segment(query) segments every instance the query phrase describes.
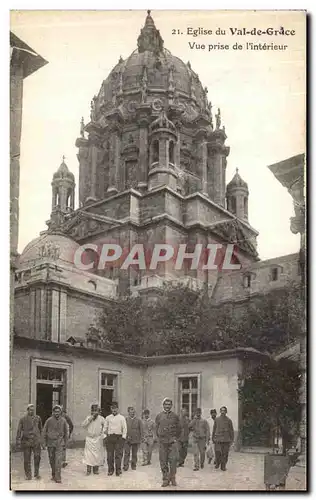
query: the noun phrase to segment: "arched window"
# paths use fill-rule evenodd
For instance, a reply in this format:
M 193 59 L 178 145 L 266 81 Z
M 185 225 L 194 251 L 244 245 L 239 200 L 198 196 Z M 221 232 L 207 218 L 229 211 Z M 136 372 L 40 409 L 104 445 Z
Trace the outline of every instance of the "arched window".
M 248 215 L 248 199 L 246 196 L 244 199 L 244 213 L 247 218 Z
M 169 141 L 169 162 L 173 164 L 175 163 L 174 152 L 175 154 L 174 147 L 174 143 L 173 141 Z
M 66 208 L 70 207 L 71 194 L 71 190 L 68 190 L 67 194 L 66 207 Z
M 231 201 L 231 212 L 234 214 L 236 214 L 236 200 L 235 196 L 232 196 Z
M 154 140 L 152 146 L 152 163 L 159 162 L 159 142 L 158 140 Z
M 57 203 L 55 203 L 58 208 L 60 205 L 60 199 L 58 191 L 56 194 L 56 199 L 55 197 L 56 202 Z

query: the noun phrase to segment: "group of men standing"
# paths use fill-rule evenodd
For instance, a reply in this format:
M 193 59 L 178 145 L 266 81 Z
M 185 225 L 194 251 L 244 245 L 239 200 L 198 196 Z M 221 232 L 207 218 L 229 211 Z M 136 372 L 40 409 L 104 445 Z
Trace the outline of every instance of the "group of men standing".
M 143 410 L 142 419 L 138 418 L 133 407 L 129 407 L 127 418 L 120 414 L 118 404 L 114 402 L 111 405 L 111 414 L 104 418 L 100 413 L 99 404 L 91 404 L 91 414 L 81 423 L 86 432 L 86 437 L 83 462 L 86 466 L 86 474 L 99 474 L 99 467 L 105 464 L 104 443 L 107 451 L 108 475 L 121 476 L 123 463 L 123 471 L 128 471 L 130 464 L 132 470 L 136 470 L 139 446 L 141 446 L 143 457 L 142 466 L 150 465 L 154 442 L 159 441 L 159 458 L 162 475 L 162 487 L 170 485 L 176 486 L 176 469 L 183 466 L 187 456 L 190 432 L 192 431 L 194 463 L 194 471 L 204 468 L 206 454 L 210 464 L 215 455 L 215 468 L 225 471 L 230 447 L 234 439 L 234 432 L 232 422 L 227 416 L 227 407 L 222 407 L 218 418 L 216 410 L 211 410 L 210 420 L 203 419 L 201 409 L 197 409 L 191 421 L 188 416 L 187 410 L 183 407 L 180 417 L 172 411 L 172 400 L 166 397 L 162 403 L 163 411 L 158 414 L 155 421 L 151 419 L 149 410 Z M 60 484 L 62 466 L 67 465 L 65 455 L 68 438 L 74 428 L 67 414 L 62 412 L 62 408 L 57 404 L 53 409 L 53 415 L 46 421 L 43 430 L 40 417 L 34 414 L 34 405 L 28 405 L 27 415 L 20 420 L 17 436 L 17 444 L 24 449 L 24 466 L 26 478 L 31 480 L 31 454 L 34 453 L 34 477 L 39 478 L 41 447 L 47 447 L 53 480 Z
M 206 419 L 202 419 L 202 411 L 198 407 L 191 422 L 185 408 L 182 409 L 180 419 L 182 431 L 179 440 L 179 467 L 183 466 L 186 458 L 189 440 L 189 434 L 192 430 L 193 445 L 194 465 L 193 471 L 196 471 L 204 468 L 206 454 L 210 465 L 214 457 L 215 469 L 220 469 L 225 472 L 228 459 L 229 449 L 234 440 L 234 431 L 232 421 L 227 416 L 227 409 L 224 405 L 220 410 L 220 415 L 218 418 L 216 409 L 210 410 L 210 418 Z

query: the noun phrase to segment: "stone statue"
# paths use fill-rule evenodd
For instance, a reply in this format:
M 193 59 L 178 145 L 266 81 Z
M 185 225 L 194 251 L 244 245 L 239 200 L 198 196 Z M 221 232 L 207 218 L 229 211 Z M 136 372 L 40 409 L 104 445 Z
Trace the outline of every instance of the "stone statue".
M 123 75 L 122 70 L 119 74 L 118 92 L 118 94 L 122 94 L 123 92 Z
M 207 98 L 208 90 L 206 86 L 204 89 L 203 102 L 204 100 L 204 108 L 207 109 L 208 107 L 208 102 Z
M 97 97 L 95 96 L 94 96 L 91 102 L 90 118 L 93 123 L 96 119 L 96 101 Z
M 174 69 L 172 65 L 169 69 L 168 80 L 169 88 L 168 86 L 168 91 L 170 92 L 174 92 L 175 88 L 174 82 L 173 71 Z
M 144 68 L 143 75 L 141 83 L 141 103 L 146 103 L 147 99 L 147 84 L 148 80 L 147 75 L 147 70 L 146 65 Z
M 218 108 L 218 111 L 216 115 L 215 114 L 216 122 L 216 129 L 219 129 L 221 125 L 221 117 L 220 108 Z
M 84 122 L 84 118 L 82 117 L 80 125 L 80 134 L 83 139 L 84 137 L 84 130 L 85 126 Z

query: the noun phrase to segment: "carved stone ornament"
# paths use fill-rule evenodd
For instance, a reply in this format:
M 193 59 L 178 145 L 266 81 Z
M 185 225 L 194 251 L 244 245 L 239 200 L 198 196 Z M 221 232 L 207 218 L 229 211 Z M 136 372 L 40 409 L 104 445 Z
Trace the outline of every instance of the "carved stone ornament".
M 47 242 L 42 245 L 38 250 L 38 257 L 41 258 L 51 258 L 52 260 L 56 260 L 59 258 L 60 254 L 60 247 L 49 242 Z
M 152 109 L 155 111 L 161 111 L 163 107 L 163 103 L 161 99 L 154 99 L 152 103 Z
M 129 101 L 127 105 L 127 108 L 128 112 L 133 113 L 135 112 L 136 108 L 136 106 L 139 104 L 135 101 Z

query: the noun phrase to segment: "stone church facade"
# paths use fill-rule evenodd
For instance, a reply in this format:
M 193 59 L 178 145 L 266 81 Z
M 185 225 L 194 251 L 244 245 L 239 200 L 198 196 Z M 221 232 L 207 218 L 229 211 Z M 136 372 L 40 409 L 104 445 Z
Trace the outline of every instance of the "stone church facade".
M 15 278 L 15 337 L 13 353 L 12 407 L 13 431 L 28 402 L 33 401 L 44 419 L 50 414 L 52 403 L 63 403 L 75 421 L 75 438 L 82 439 L 80 425 L 92 399 L 98 398 L 106 414 L 111 399 L 117 398 L 123 410 L 133 403 L 139 413 L 147 405 L 155 415 L 159 410 L 161 399 L 168 394 L 174 399 L 176 410 L 187 404 L 190 414 L 200 404 L 206 412 L 211 408 L 227 404 L 237 432 L 239 427 L 238 381 L 244 369 L 264 356 L 251 349 L 193 355 L 147 358 L 106 352 L 86 343 L 86 332 L 95 324 L 104 304 L 126 294 L 141 294 L 145 297 L 154 296 L 166 281 L 186 283 L 196 289 L 207 289 L 212 303 L 244 301 L 250 296 L 286 286 L 291 281 L 299 281 L 298 255 L 294 254 L 261 262 L 257 252 L 257 232 L 250 224 L 248 210 L 249 188 L 237 170 L 232 180 L 226 184 L 226 168 L 229 151 L 219 109 L 214 115 L 207 91 L 192 68 L 167 50 L 149 12 L 137 41 L 137 48 L 125 61 L 121 58 L 92 100 L 90 122 L 81 121 L 80 136 L 77 141 L 79 168 L 79 207 L 75 209 L 75 179 L 63 160 L 52 179 L 52 208 L 47 230 L 28 244 L 19 257 Z M 150 250 L 158 243 L 185 244 L 192 248 L 197 244 L 234 244 L 233 262 L 241 264 L 240 271 L 176 269 L 167 261 L 154 272 L 130 268 L 127 272 L 115 267 L 85 271 L 75 266 L 74 255 L 81 245 L 101 245 L 105 242 L 115 242 L 128 251 L 139 242 Z

